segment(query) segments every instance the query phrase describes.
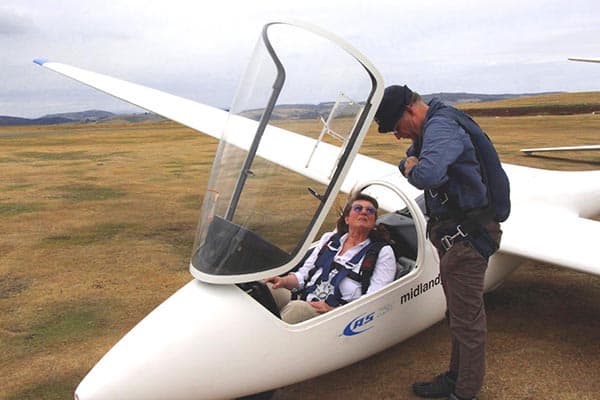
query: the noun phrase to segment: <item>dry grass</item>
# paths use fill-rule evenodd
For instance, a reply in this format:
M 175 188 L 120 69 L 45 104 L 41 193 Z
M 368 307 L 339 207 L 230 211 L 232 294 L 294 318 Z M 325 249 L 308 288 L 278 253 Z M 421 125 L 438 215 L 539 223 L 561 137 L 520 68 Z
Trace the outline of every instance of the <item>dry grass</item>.
M 75 387 L 96 361 L 124 334 L 146 314 L 191 278 L 187 269 L 200 206 L 215 148 L 215 141 L 169 122 L 156 123 L 0 128 L 2 179 L 0 185 L 0 222 L 3 228 L 0 244 L 0 399 L 69 399 Z M 525 280 L 534 287 L 533 291 L 517 281 L 511 281 L 521 295 L 503 289 L 492 297 L 493 314 L 505 317 L 506 326 L 491 317 L 491 332 L 500 330 L 499 340 L 516 340 L 520 348 L 506 351 L 498 344 L 492 346 L 489 376 L 498 376 L 503 384 L 488 384 L 488 393 L 514 393 L 511 382 L 521 383 L 523 378 L 512 370 L 534 375 L 532 369 L 556 362 L 578 376 L 584 399 L 596 385 L 598 329 L 596 307 L 596 325 L 577 331 L 577 337 L 589 342 L 587 347 L 571 338 L 567 326 L 549 318 L 562 328 L 544 337 L 547 343 L 531 342 L 518 331 L 531 314 L 544 309 L 545 291 L 536 288 L 548 282 L 525 274 Z M 379 393 L 382 398 L 406 394 L 407 381 L 431 372 L 434 358 L 445 360 L 445 332 L 443 326 L 437 326 L 385 353 L 312 382 L 281 389 L 277 394 L 278 399 L 307 398 L 321 392 L 320 398 L 334 398 L 345 392 L 346 398 L 356 398 L 356 393 Z M 565 154 L 558 158 L 524 157 L 516 151 L 525 146 L 598 143 L 600 115 L 583 115 L 562 117 L 478 118 L 496 142 L 503 160 L 520 164 L 565 169 L 597 169 L 600 164 L 598 153 Z M 588 309 L 600 301 L 599 280 L 551 270 L 552 276 L 566 283 L 550 294 L 567 310 L 576 311 L 583 304 Z M 406 145 L 371 129 L 362 152 L 396 164 Z M 545 384 L 532 385 L 524 398 L 552 397 Z M 577 353 L 596 350 L 583 366 Z M 564 304 L 558 299 L 573 295 L 568 285 L 583 288 Z M 566 345 L 559 355 L 548 354 L 549 349 Z M 539 360 L 522 366 L 523 358 Z M 283 189 L 277 201 L 287 201 Z
M 461 104 L 461 108 L 477 109 L 481 109 L 501 107 L 527 107 L 531 106 L 536 107 L 554 105 L 568 106 L 581 105 L 600 105 L 600 92 L 577 92 L 573 93 L 564 93 L 548 94 L 501 100 L 492 102 L 470 103 Z
M 0 399 L 69 398 L 75 385 L 104 352 L 141 318 L 190 278 L 187 269 L 201 198 L 200 194 L 208 173 L 216 142 L 171 123 L 114 126 L 81 125 L 48 127 L 9 128 L 1 130 L 3 179 L 0 188 L 0 216 L 4 232 L 0 241 L 0 289 L 1 309 L 0 324 L 1 352 Z

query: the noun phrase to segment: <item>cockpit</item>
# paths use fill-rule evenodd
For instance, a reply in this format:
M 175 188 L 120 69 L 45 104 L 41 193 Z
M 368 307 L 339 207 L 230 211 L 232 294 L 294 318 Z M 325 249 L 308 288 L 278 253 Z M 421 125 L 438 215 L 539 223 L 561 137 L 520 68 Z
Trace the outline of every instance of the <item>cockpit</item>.
M 355 50 L 340 44 L 338 39 L 314 28 L 274 22 L 265 26 L 245 75 L 240 84 L 218 147 L 203 202 L 199 225 L 190 265 L 191 275 L 202 281 L 219 284 L 236 284 L 243 288 L 269 277 L 287 273 L 297 267 L 308 254 L 313 243 L 325 232 L 332 230 L 349 193 L 355 190 L 371 191 L 385 210 L 403 210 L 381 215 L 380 220 L 390 231 L 398 265 L 397 279 L 415 269 L 419 248 L 417 231 L 405 198 L 391 185 L 381 182 L 370 182 L 358 188 L 346 179 L 382 94 L 383 82 L 377 71 Z
M 359 145 L 368 128 L 365 124 L 372 110 L 372 99 L 382 91 L 381 83 L 370 67 L 361 62 L 360 56 L 339 46 L 335 41 L 317 31 L 283 23 L 274 23 L 265 26 L 245 75 L 240 84 L 218 147 L 203 204 L 190 270 L 196 278 L 213 283 L 236 283 L 254 280 L 287 270 L 301 259 L 315 237 L 332 218 L 330 212 Z

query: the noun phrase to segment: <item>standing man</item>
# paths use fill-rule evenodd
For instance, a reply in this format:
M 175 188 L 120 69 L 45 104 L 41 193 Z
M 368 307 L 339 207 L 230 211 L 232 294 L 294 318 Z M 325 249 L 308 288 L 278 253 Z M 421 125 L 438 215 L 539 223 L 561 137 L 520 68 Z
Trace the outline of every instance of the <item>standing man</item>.
M 435 99 L 426 104 L 419 95 L 405 86 L 394 85 L 385 89 L 383 98 L 375 117 L 380 133 L 392 132 L 397 139 L 407 138 L 412 140 L 412 145 L 399 164 L 399 169 L 412 185 L 424 191 L 427 213 L 429 239 L 437 249 L 440 260 L 440 273 L 447 304 L 447 315 L 452 336 L 451 356 L 448 370 L 428 382 L 413 383 L 414 394 L 424 398 L 474 399 L 482 388 L 485 371 L 485 344 L 487 331 L 483 297 L 485 273 L 489 257 L 498 249 L 501 233 L 498 223 L 507 219 L 510 209 L 508 180 L 501 166 L 496 152 L 490 140 L 476 123 L 464 113 Z

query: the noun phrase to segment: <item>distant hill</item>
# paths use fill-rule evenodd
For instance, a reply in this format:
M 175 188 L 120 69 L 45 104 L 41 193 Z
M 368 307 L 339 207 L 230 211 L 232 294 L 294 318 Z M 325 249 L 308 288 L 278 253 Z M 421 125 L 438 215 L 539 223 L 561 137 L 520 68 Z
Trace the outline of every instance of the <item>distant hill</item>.
M 36 125 L 49 125 L 79 122 L 93 122 L 116 115 L 107 111 L 93 110 L 87 110 L 87 111 L 67 113 L 49 114 L 42 117 L 33 119 L 8 116 L 0 116 L 0 126 Z
M 73 120 L 67 118 L 53 117 L 44 117 L 33 119 L 24 118 L 7 116 L 0 116 L 0 126 L 10 126 L 33 125 L 50 125 L 66 123 L 73 122 Z
M 428 94 L 422 96 L 425 101 L 429 101 L 433 98 L 437 98 L 448 104 L 452 104 L 455 105 L 463 103 L 483 103 L 502 100 L 506 100 L 525 97 L 537 96 L 551 94 L 555 94 L 558 92 L 538 93 L 508 94 L 486 94 L 464 93 L 460 92 L 454 93 L 447 93 L 442 92 L 438 93 Z
M 96 121 L 114 116 L 115 114 L 107 111 L 97 110 L 89 110 L 85 111 L 67 113 L 53 114 L 47 115 L 41 118 L 66 118 L 75 121 L 85 122 L 86 121 Z
M 128 122 L 134 122 L 157 121 L 165 119 L 153 113 L 125 114 L 116 114 L 111 112 L 99 110 L 88 110 L 86 111 L 65 113 L 51 114 L 38 118 L 33 119 L 8 116 L 0 116 L 0 126 L 46 125 L 52 125 L 70 123 Z

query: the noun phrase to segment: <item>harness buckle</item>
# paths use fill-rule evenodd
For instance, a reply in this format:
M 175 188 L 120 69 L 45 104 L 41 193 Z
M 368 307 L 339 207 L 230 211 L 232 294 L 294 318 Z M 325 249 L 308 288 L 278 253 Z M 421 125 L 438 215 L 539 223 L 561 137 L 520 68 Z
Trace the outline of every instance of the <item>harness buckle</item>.
M 446 192 L 442 192 L 443 197 L 441 199 L 441 201 L 440 201 L 442 205 L 446 204 L 449 200 L 448 196 Z M 432 198 L 437 198 L 440 194 L 440 192 L 436 191 L 432 190 L 434 189 L 429 189 L 429 193 Z
M 329 241 L 327 244 L 327 246 L 329 249 L 330 250 L 336 252 L 339 250 L 341 244 L 338 244 L 338 247 L 333 247 L 333 241 Z
M 448 196 L 446 192 L 444 192 L 443 195 L 443 200 L 441 202 L 442 205 L 446 204 L 449 200 Z
M 450 250 L 453 246 L 456 238 L 461 237 L 463 238 L 468 236 L 468 233 L 464 233 L 462 229 L 461 225 L 457 225 L 456 229 L 458 230 L 452 235 L 446 235 L 441 238 L 441 244 L 444 249 L 446 252 Z

